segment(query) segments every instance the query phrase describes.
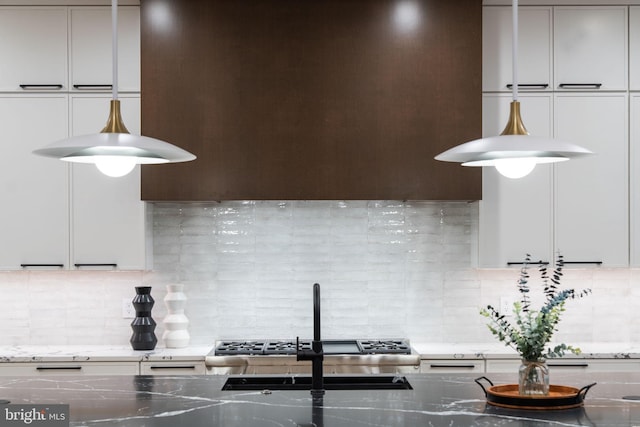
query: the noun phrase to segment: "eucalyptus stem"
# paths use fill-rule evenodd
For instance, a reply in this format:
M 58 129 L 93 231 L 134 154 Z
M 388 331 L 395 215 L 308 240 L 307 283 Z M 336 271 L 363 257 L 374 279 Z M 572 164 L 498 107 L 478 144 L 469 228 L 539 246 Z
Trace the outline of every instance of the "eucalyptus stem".
M 531 303 L 529 281 L 529 266 L 532 258 L 527 254 L 521 270 L 517 285 L 521 300 L 514 302 L 513 312 L 515 325 L 511 323 L 508 319 L 491 305 L 480 310 L 480 314 L 489 319 L 488 328 L 501 342 L 517 351 L 523 359 L 532 361 L 555 357 L 562 357 L 567 351 L 576 354 L 580 354 L 580 349 L 576 347 L 560 344 L 553 347 L 548 347 L 562 315 L 565 310 L 565 303 L 570 299 L 582 298 L 592 292 L 589 288 L 577 292 L 573 289 L 559 290 L 564 264 L 562 255 L 558 253 L 554 270 L 550 273 L 545 265 L 541 264 L 538 268 L 542 282 L 545 302 L 539 310 L 531 310 Z

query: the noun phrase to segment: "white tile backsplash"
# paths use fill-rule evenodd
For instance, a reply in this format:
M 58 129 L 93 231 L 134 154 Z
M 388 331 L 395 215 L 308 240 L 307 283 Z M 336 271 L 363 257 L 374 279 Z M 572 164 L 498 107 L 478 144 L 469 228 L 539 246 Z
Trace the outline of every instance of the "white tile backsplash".
M 310 337 L 312 333 L 312 283 L 321 283 L 324 338 L 371 337 L 407 337 L 416 342 L 451 343 L 495 343 L 477 310 L 487 304 L 498 305 L 501 295 L 517 298 L 518 269 L 478 270 L 473 268 L 477 242 L 478 203 L 460 202 L 336 201 L 237 201 L 217 203 L 162 203 L 152 206 L 154 272 L 101 272 L 97 271 L 49 272 L 0 272 L 4 308 L 0 312 L 0 345 L 128 345 L 131 319 L 121 318 L 122 298 L 132 298 L 135 286 L 150 285 L 156 302 L 153 312 L 158 337 L 162 337 L 166 284 L 183 282 L 188 299 L 185 311 L 193 345 L 211 345 L 219 338 L 281 338 Z M 640 343 L 640 323 L 633 318 L 640 304 L 640 272 L 634 269 L 566 269 L 563 286 L 592 289 L 594 294 L 581 301 L 570 301 L 556 336 L 558 341 L 585 343 L 613 342 Z

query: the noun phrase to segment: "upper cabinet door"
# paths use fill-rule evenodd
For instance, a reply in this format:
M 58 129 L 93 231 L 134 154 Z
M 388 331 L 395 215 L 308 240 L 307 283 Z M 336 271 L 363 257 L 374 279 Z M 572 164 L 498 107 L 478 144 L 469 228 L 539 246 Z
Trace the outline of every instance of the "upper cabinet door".
M 551 56 L 551 21 L 552 13 L 550 7 L 520 7 L 518 11 L 518 36 L 519 40 L 518 57 L 519 89 L 524 90 L 551 90 L 552 75 Z M 512 56 L 512 7 L 483 7 L 483 91 L 506 91 L 511 90 L 509 86 L 513 83 Z
M 110 8 L 84 8 L 70 8 L 71 30 L 71 75 L 70 80 L 73 90 L 93 90 L 101 88 L 109 89 L 113 81 L 112 70 L 112 21 Z M 140 16 L 138 7 L 118 7 L 118 81 L 119 90 L 123 92 L 136 92 L 140 90 Z
M 62 94 L 48 95 L 0 95 L 0 113 L 3 136 L 0 146 L 0 193 L 2 197 L 2 208 L 0 212 L 0 270 L 19 270 L 24 263 L 26 268 L 35 267 L 52 269 L 67 268 L 69 246 L 68 187 L 68 164 L 62 161 L 35 155 L 31 151 L 67 136 L 68 116 L 67 95 Z
M 629 77 L 630 83 L 630 90 L 640 90 L 640 7 L 632 7 L 629 8 L 629 44 L 630 42 L 629 51 L 629 66 L 630 72 Z
M 640 120 L 631 120 L 630 125 L 630 209 L 630 235 L 631 237 L 630 241 L 631 267 L 640 267 Z M 640 94 L 636 93 L 631 95 L 630 104 L 630 113 L 631 117 L 640 117 Z
M 145 268 L 145 205 L 140 199 L 140 165 L 124 177 L 114 178 L 103 175 L 94 165 L 82 164 L 74 164 L 72 168 L 72 261 L 79 268 L 84 268 L 91 264 L 114 264 L 118 270 L 139 270 Z M 98 132 L 103 126 L 108 116 L 110 99 L 108 95 L 93 94 L 95 95 L 73 95 L 71 99 L 72 121 L 72 135 L 78 135 Z M 126 95 L 120 97 L 122 115 L 125 124 L 132 134 L 140 134 L 140 98 L 136 95 Z
M 533 260 L 552 261 L 552 165 L 537 165 L 531 174 L 523 178 L 513 179 L 503 177 L 493 168 L 483 167 L 483 198 L 480 202 L 479 267 L 503 268 L 512 262 L 522 262 L 528 253 Z M 552 130 L 552 94 L 528 94 L 520 96 L 522 116 L 526 126 L 530 133 L 537 136 L 550 137 Z M 507 94 L 484 94 L 483 99 L 483 134 L 487 136 L 499 134 L 507 121 L 511 97 Z
M 597 7 L 554 7 L 554 71 L 556 89 L 565 90 L 627 90 L 627 7 L 618 6 Z
M 583 93 L 564 93 L 555 95 L 555 131 L 558 139 L 574 142 L 593 151 L 595 155 L 556 164 L 555 215 L 555 248 L 563 253 L 566 261 L 585 263 L 599 262 L 608 267 L 627 267 L 629 263 L 629 225 L 628 124 L 628 99 L 626 93 L 591 94 Z
M 67 8 L 40 8 L 24 7 L 20 8 L 2 7 L 0 13 L 0 91 L 58 91 L 67 89 Z

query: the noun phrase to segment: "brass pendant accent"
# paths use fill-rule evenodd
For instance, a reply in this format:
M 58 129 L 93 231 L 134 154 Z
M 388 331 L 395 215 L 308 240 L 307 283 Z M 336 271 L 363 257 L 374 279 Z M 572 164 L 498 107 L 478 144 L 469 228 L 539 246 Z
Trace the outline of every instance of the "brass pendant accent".
M 121 116 L 120 109 L 120 100 L 110 100 L 110 112 L 108 120 L 106 125 L 101 131 L 101 133 L 130 133 L 125 126 Z
M 529 135 L 529 133 L 526 129 L 522 121 L 520 114 L 520 103 L 517 101 L 512 101 L 510 105 L 510 114 L 507 125 L 502 132 L 501 135 Z

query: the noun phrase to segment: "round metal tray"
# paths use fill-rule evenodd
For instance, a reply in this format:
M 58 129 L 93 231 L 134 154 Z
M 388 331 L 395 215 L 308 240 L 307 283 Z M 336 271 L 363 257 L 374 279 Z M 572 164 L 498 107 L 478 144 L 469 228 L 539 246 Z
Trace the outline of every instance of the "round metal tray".
M 481 387 L 485 394 L 488 404 L 500 407 L 514 409 L 539 410 L 555 410 L 577 408 L 583 405 L 586 392 L 597 383 L 593 383 L 579 389 L 574 387 L 559 385 L 549 385 L 549 394 L 545 396 L 523 396 L 519 395 L 517 384 L 494 385 L 487 377 L 479 377 L 474 381 Z M 481 381 L 489 382 L 490 387 L 486 388 Z

